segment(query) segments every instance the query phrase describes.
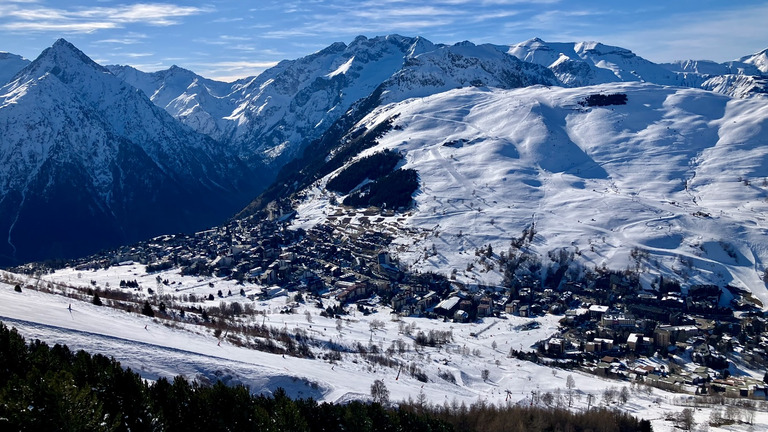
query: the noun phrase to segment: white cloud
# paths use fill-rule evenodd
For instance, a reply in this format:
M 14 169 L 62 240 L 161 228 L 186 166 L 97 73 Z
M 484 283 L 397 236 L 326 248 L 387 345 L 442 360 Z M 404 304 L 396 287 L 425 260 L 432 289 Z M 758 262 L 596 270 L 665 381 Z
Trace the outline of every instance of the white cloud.
M 278 61 L 224 61 L 216 62 L 191 64 L 195 67 L 196 73 L 211 79 L 229 82 L 246 77 L 259 75 L 263 71 L 276 65 Z
M 149 57 L 154 55 L 154 53 L 125 53 L 121 55 L 131 58 L 134 58 Z
M 64 22 L 56 22 L 42 21 L 40 22 L 15 22 L 4 24 L 0 24 L 0 28 L 13 31 L 23 31 L 44 32 L 48 31 L 59 32 L 84 33 L 89 33 L 98 30 L 117 28 L 117 24 L 109 22 L 96 22 L 80 23 L 72 22 L 68 23 Z
M 81 33 L 120 27 L 128 23 L 141 23 L 158 26 L 165 26 L 177 24 L 179 18 L 209 12 L 213 9 L 178 5 L 163 3 L 142 3 L 109 7 L 98 7 L 65 9 L 40 6 L 39 3 L 14 1 L 0 5 L 0 28 L 8 30 L 21 31 L 34 31 L 41 32 L 48 31 Z
M 276 61 L 222 61 L 224 62 L 205 63 L 199 64 L 202 66 L 206 66 L 212 68 L 230 68 L 234 69 L 253 68 L 269 68 L 274 66 L 279 63 Z

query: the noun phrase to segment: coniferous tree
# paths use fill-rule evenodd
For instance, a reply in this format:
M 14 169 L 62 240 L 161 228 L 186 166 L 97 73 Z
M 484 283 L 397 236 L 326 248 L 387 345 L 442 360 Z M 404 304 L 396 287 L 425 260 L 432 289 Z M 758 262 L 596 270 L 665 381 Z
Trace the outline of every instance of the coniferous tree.
M 155 315 L 153 310 L 151 306 L 148 301 L 145 301 L 144 305 L 141 312 L 142 314 L 150 317 L 154 317 Z

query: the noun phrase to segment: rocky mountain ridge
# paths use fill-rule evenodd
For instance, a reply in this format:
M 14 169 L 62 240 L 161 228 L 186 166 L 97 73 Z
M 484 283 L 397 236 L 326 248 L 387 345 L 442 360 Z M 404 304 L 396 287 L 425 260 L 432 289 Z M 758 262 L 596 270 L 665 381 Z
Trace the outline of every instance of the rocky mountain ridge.
M 4 240 L 0 254 L 6 263 L 51 257 L 72 256 L 166 232 L 202 228 L 226 218 L 259 190 L 258 176 L 239 160 L 225 153 L 211 138 L 195 132 L 176 121 L 137 90 L 94 62 L 67 41 L 59 40 L 16 75 L 13 81 L 0 88 L 0 158 L 2 165 L 0 172 L 0 225 Z

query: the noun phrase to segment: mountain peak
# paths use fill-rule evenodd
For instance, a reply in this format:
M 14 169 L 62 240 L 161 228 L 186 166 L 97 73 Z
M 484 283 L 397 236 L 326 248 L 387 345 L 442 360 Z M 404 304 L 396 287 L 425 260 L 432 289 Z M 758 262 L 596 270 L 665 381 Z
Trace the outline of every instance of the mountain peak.
M 77 75 L 76 70 L 81 70 L 85 68 L 96 70 L 100 72 L 107 72 L 107 69 L 97 64 L 85 54 L 65 39 L 61 38 L 56 41 L 52 46 L 44 50 L 29 66 L 25 72 L 30 78 L 41 77 L 47 73 L 51 73 L 57 76 L 64 82 L 69 82 Z
M 56 40 L 52 46 L 54 48 L 65 48 L 69 49 L 76 50 L 78 49 L 72 44 L 65 39 L 64 38 L 60 38 Z

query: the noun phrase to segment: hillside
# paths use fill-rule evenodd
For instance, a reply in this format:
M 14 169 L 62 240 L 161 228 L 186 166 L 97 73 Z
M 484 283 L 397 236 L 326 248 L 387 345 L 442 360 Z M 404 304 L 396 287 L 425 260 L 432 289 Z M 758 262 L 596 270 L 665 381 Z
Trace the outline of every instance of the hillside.
M 571 409 L 578 411 L 605 407 L 650 420 L 655 431 L 675 431 L 671 420 L 687 405 L 687 396 L 637 385 L 624 403 L 616 399 L 624 383 L 573 370 L 558 369 L 508 356 L 510 350 L 529 351 L 532 344 L 556 330 L 558 315 L 534 319 L 518 317 L 488 318 L 483 322 L 447 325 L 441 321 L 391 316 L 389 308 L 383 306 L 367 316 L 358 312 L 338 318 L 322 316 L 312 302 L 298 303 L 281 296 L 251 304 L 256 313 L 247 312 L 236 320 L 246 326 L 265 325 L 274 330 L 276 347 L 283 347 L 279 333 L 302 336 L 302 343 L 308 343 L 313 357 L 299 357 L 253 350 L 244 334 L 216 332 L 216 325 L 194 325 L 200 316 L 188 308 L 186 316 L 179 317 L 177 300 L 169 301 L 169 315 L 159 313 L 153 318 L 71 298 L 95 286 L 103 289 L 106 283 L 135 277 L 143 287 L 154 286 L 154 275 L 144 275 L 143 266 L 129 265 L 80 275 L 75 271 L 61 272 L 37 284 L 40 292 L 23 280 L 3 274 L 4 281 L 25 286 L 19 294 L 9 285 L 0 282 L 0 322 L 17 329 L 25 338 L 41 340 L 112 357 L 150 381 L 181 375 L 205 386 L 219 381 L 230 385 L 245 384 L 253 394 L 273 395 L 281 387 L 290 398 L 311 398 L 320 402 L 346 403 L 353 400 L 370 400 L 370 385 L 377 379 L 385 383 L 391 402 L 410 400 L 439 407 L 458 407 L 475 403 L 566 408 L 572 396 Z M 238 286 L 217 278 L 180 277 L 171 273 L 161 273 L 188 297 L 193 294 L 201 297 L 217 289 L 234 290 Z M 438 346 L 421 346 L 413 338 L 420 332 L 451 332 L 450 341 Z M 739 407 L 734 412 L 758 425 L 767 420 L 764 405 L 747 417 Z M 207 304 L 223 306 L 249 302 L 236 294 Z M 717 407 L 704 405 L 695 415 L 696 423 L 704 423 Z M 246 295 L 258 294 L 259 289 L 247 286 Z M 572 391 L 566 386 L 570 376 L 574 384 Z M 610 398 L 602 395 L 608 390 L 616 393 Z M 655 360 L 641 364 L 659 365 Z
M 374 129 L 377 125 L 394 118 L 393 127 L 360 157 L 386 149 L 406 155 L 403 167 L 418 171 L 420 186 L 413 208 L 383 221 L 399 228 L 392 251 L 416 269 L 446 273 L 456 268 L 459 280 L 492 285 L 502 282 L 499 270 L 465 271 L 478 249 L 488 245 L 503 253 L 525 228 L 536 226 L 532 248 L 541 257 L 562 248 L 577 252 L 579 266 L 641 269 L 646 275 L 647 287 L 660 273 L 698 283 L 728 284 L 753 291 L 766 305 L 768 296 L 763 279 L 768 250 L 765 238 L 768 185 L 766 134 L 766 105 L 762 99 L 739 100 L 705 91 L 628 83 L 569 89 L 537 86 L 514 90 L 461 89 L 378 108 L 352 128 Z M 335 194 L 324 191 L 324 183 L 336 174 L 332 173 L 305 191 L 294 226 L 306 228 L 329 219 L 338 209 L 329 203 Z M 628 104 L 602 107 L 580 106 L 589 94 L 627 94 Z
M 247 167 L 239 158 L 227 153 L 212 139 L 186 128 L 156 106 L 142 93 L 116 77 L 62 38 L 18 73 L 13 81 L 0 88 L 0 231 L 4 240 L 0 246 L 0 263 L 7 265 L 52 258 L 72 258 L 162 233 L 200 229 L 223 221 L 263 188 L 263 176 Z

